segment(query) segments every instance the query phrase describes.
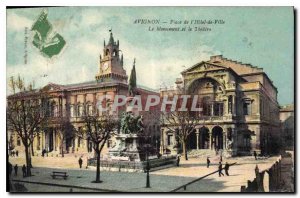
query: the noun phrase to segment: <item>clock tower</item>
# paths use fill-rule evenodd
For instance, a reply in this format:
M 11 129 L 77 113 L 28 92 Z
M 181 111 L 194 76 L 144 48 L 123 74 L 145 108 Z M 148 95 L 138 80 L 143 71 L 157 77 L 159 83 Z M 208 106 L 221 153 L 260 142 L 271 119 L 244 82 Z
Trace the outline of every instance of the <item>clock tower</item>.
M 121 56 L 119 54 L 120 50 L 119 49 L 119 41 L 115 42 L 111 30 L 110 31 L 110 36 L 108 44 L 106 45 L 104 39 L 104 47 L 102 56 L 100 53 L 99 62 L 99 69 L 98 73 L 95 77 L 97 82 L 122 82 L 127 83 L 128 75 L 127 77 L 126 72 L 123 67 L 123 52 Z

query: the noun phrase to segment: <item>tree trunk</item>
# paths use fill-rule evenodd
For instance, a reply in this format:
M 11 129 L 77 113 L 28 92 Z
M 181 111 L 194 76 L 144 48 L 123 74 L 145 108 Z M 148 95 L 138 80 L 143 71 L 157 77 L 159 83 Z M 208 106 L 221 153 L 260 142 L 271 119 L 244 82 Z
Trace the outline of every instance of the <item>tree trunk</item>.
M 61 157 L 64 157 L 64 154 L 63 145 L 62 143 L 61 150 Z
M 31 144 L 31 155 L 34 156 L 34 153 L 33 142 Z
M 186 141 L 183 140 L 182 143 L 183 150 L 183 154 L 185 158 L 185 160 L 188 160 L 187 150 L 186 145 Z
M 64 139 L 62 137 L 61 142 L 61 157 L 64 157 L 64 148 L 63 150 L 64 143 Z
M 26 162 L 26 168 L 27 168 L 26 172 L 26 176 L 31 176 L 31 162 L 30 164 L 31 159 L 30 161 L 29 147 L 24 145 L 25 146 L 25 150 Z
M 96 151 L 97 164 L 96 175 L 96 181 L 94 182 L 99 183 L 101 182 L 100 179 L 100 152 L 98 151 Z

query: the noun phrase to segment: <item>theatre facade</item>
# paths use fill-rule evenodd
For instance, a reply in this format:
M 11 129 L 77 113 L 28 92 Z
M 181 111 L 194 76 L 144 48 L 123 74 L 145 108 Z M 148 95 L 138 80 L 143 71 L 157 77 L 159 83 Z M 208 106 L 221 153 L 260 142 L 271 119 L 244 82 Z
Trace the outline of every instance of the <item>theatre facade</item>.
M 194 131 L 189 135 L 187 144 L 188 150 L 198 150 L 199 153 L 212 151 L 221 150 L 233 156 L 240 155 L 248 155 L 254 152 L 265 154 L 270 153 L 273 147 L 277 145 L 280 133 L 279 106 L 277 99 L 277 89 L 262 68 L 255 67 L 249 64 L 245 64 L 222 57 L 223 55 L 211 56 L 209 60 L 200 62 L 181 72 L 182 78 L 176 79 L 176 88 L 172 89 L 161 89 L 160 97 L 176 95 L 183 90 L 185 94 L 198 95 L 198 100 L 201 111 Z M 181 150 L 175 133 L 169 128 L 177 126 L 165 126 L 169 124 L 165 122 L 161 129 L 161 153 L 177 153 Z

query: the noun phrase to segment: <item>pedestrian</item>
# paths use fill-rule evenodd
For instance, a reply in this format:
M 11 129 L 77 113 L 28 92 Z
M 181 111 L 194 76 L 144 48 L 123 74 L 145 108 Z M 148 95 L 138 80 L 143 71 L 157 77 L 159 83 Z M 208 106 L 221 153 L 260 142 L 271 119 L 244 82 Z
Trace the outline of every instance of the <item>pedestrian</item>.
M 257 154 L 255 150 L 254 153 L 255 160 L 257 160 Z
M 224 171 L 225 169 L 225 173 L 228 177 L 229 175 L 228 171 L 229 169 L 229 165 L 227 161 L 225 164 Z
M 210 160 L 208 156 L 207 158 L 207 168 L 209 168 L 210 164 Z
M 16 157 L 18 157 L 18 150 L 16 150 Z
M 80 156 L 79 161 L 78 159 L 80 170 L 82 167 L 82 165 L 83 161 L 81 157 Z
M 25 163 L 22 167 L 23 178 L 24 177 L 26 177 L 26 168 Z
M 222 174 L 223 177 L 224 175 L 222 172 L 222 164 L 223 163 L 219 162 L 218 170 L 219 174 L 219 176 L 220 178 Z
M 15 176 L 17 176 L 18 171 L 18 167 L 17 163 L 14 167 Z
M 179 168 L 180 159 L 180 155 L 177 155 L 177 159 L 176 162 L 177 162 L 176 164 Z

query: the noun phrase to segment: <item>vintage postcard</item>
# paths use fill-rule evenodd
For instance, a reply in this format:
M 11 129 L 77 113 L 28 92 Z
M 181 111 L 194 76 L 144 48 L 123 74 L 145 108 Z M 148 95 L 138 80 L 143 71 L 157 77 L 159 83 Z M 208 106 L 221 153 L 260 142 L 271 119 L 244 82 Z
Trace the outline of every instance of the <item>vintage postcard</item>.
M 295 192 L 294 149 L 294 7 L 35 7 L 29 8 L 7 7 L 6 42 L 7 61 L 6 70 L 6 91 L 7 191 L 12 192 L 165 192 L 183 192 Z

